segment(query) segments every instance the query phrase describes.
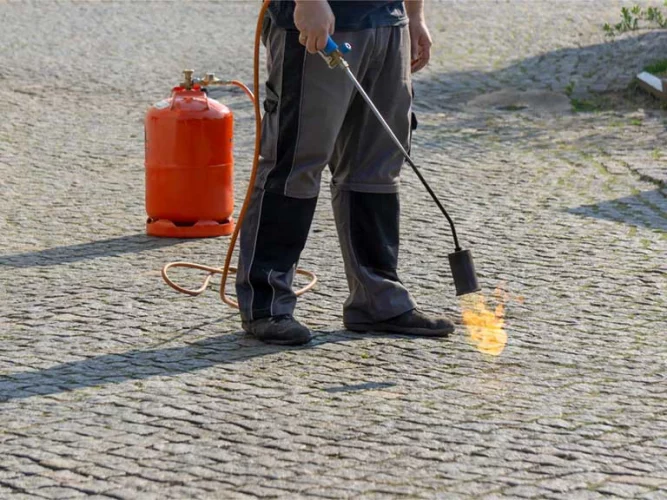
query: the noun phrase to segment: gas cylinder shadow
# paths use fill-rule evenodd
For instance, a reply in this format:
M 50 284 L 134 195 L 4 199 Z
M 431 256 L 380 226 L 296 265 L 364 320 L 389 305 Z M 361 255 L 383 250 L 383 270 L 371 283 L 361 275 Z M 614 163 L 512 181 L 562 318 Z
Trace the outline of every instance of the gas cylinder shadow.
M 185 241 L 181 239 L 152 237 L 142 233 L 132 235 L 89 242 L 80 244 L 55 247 L 37 251 L 4 255 L 0 255 L 0 266 L 22 268 L 57 265 L 104 257 L 115 256 L 130 253 L 138 253 L 175 245 Z
M 371 336 L 343 331 L 318 331 L 310 344 L 294 347 L 263 344 L 244 332 L 238 332 L 202 339 L 183 345 L 142 350 L 136 349 L 120 353 L 100 355 L 32 371 L 22 371 L 0 375 L 0 402 L 64 393 L 90 387 L 100 387 L 132 381 L 190 373 L 216 366 L 240 363 L 256 358 L 288 351 L 310 350 L 324 344 L 350 342 L 388 337 L 395 339 L 401 336 L 377 334 Z M 357 391 L 391 386 L 374 384 L 362 386 L 337 386 L 329 389 L 334 392 Z

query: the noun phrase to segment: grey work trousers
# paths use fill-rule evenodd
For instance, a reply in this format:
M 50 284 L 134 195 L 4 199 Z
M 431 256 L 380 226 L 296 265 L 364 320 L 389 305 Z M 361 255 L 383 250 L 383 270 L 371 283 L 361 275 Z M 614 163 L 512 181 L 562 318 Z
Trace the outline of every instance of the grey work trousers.
M 398 185 L 403 156 L 342 70 L 329 68 L 319 55 L 308 54 L 298 40 L 298 32 L 277 27 L 266 22 L 264 35 L 268 64 L 260 159 L 257 180 L 241 233 L 236 289 L 243 321 L 293 313 L 296 303 L 292 283 L 298 260 L 307 238 L 319 193 L 322 169 L 328 164 L 332 173 L 332 203 L 350 294 L 344 305 L 343 318 L 346 323 L 370 323 L 387 319 L 415 308 L 415 304 L 396 274 L 399 242 L 399 212 Z M 404 26 L 335 33 L 334 38 L 338 43 L 349 42 L 354 49 L 345 56 L 352 70 L 406 149 L 409 145 L 411 103 L 410 44 L 408 29 Z

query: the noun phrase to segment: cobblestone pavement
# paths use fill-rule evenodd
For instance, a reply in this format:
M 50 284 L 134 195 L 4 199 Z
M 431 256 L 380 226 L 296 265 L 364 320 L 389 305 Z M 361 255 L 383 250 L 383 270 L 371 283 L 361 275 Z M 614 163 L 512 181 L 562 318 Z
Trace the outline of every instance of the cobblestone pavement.
M 615 98 L 645 64 L 667 54 L 667 33 L 643 32 L 605 41 L 600 25 L 618 20 L 620 3 L 596 1 L 503 1 L 429 2 L 428 16 L 436 44 L 433 65 L 415 79 L 419 127 L 413 155 L 455 218 L 464 247 L 472 249 L 486 295 L 501 283 L 510 294 L 505 324 L 510 341 L 500 357 L 477 352 L 462 327 L 445 341 L 350 334 L 342 329 L 340 315 L 346 289 L 325 187 L 301 266 L 319 273 L 320 285 L 300 301 L 298 315 L 316 331 L 316 340 L 305 349 L 267 347 L 240 333 L 238 320 L 213 291 L 195 299 L 176 294 L 161 281 L 159 271 L 164 262 L 186 259 L 220 266 L 228 240 L 158 240 L 144 236 L 143 115 L 149 105 L 166 96 L 185 66 L 251 82 L 251 47 L 258 2 L 45 2 L 0 2 L 0 416 L 0 498 L 225 498 L 284 497 L 443 498 L 477 496 L 527 498 L 667 497 L 667 288 L 666 111 Z M 445 255 L 453 249 L 446 225 L 411 172 L 404 174 L 401 275 L 425 310 L 461 317 Z M 214 94 L 236 112 L 237 201 L 242 197 L 252 152 L 252 108 L 235 89 Z M 591 112 L 572 112 L 566 93 L 580 103 L 602 98 L 614 101 Z M 194 286 L 197 277 L 183 272 L 176 276 Z

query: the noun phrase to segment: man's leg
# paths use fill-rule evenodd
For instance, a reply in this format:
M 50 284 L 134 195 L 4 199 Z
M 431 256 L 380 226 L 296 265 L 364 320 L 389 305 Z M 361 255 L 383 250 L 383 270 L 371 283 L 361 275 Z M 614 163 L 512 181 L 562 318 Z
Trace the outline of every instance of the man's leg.
M 262 130 L 261 156 L 257 181 L 241 232 L 239 262 L 236 287 L 244 328 L 264 340 L 275 341 L 272 335 L 280 337 L 281 344 L 291 334 L 277 331 L 294 327 L 296 343 L 307 341 L 305 333 L 297 328 L 291 318 L 296 302 L 292 282 L 298 259 L 306 241 L 316 204 L 322 169 L 328 163 L 354 89 L 342 72 L 330 69 L 319 56 L 308 54 L 298 41 L 298 33 L 270 26 L 266 34 L 269 74 Z M 357 53 L 349 62 L 358 69 L 365 42 L 362 31 L 355 35 Z M 371 39 L 370 31 L 364 37 Z
M 400 210 L 398 188 L 400 170 L 404 160 L 401 153 L 360 95 L 356 95 L 345 119 L 332 159 L 332 201 L 350 292 L 344 307 L 344 323 L 350 329 L 364 331 L 379 328 L 386 330 L 427 335 L 445 335 L 453 329 L 451 323 L 430 320 L 416 311 L 416 305 L 396 273 L 399 249 L 399 218 Z M 410 45 L 407 26 L 377 29 L 374 57 L 361 81 L 367 93 L 405 148 L 409 147 L 411 104 Z M 392 330 L 391 325 L 401 324 Z

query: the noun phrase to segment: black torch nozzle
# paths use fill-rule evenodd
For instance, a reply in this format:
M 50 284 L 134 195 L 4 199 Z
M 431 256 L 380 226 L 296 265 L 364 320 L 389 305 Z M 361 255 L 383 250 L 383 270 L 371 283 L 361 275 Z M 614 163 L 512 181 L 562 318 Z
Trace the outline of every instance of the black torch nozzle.
M 481 291 L 477 278 L 471 252 L 468 250 L 460 250 L 460 249 L 448 255 L 451 270 L 454 281 L 457 296 L 465 295 Z

